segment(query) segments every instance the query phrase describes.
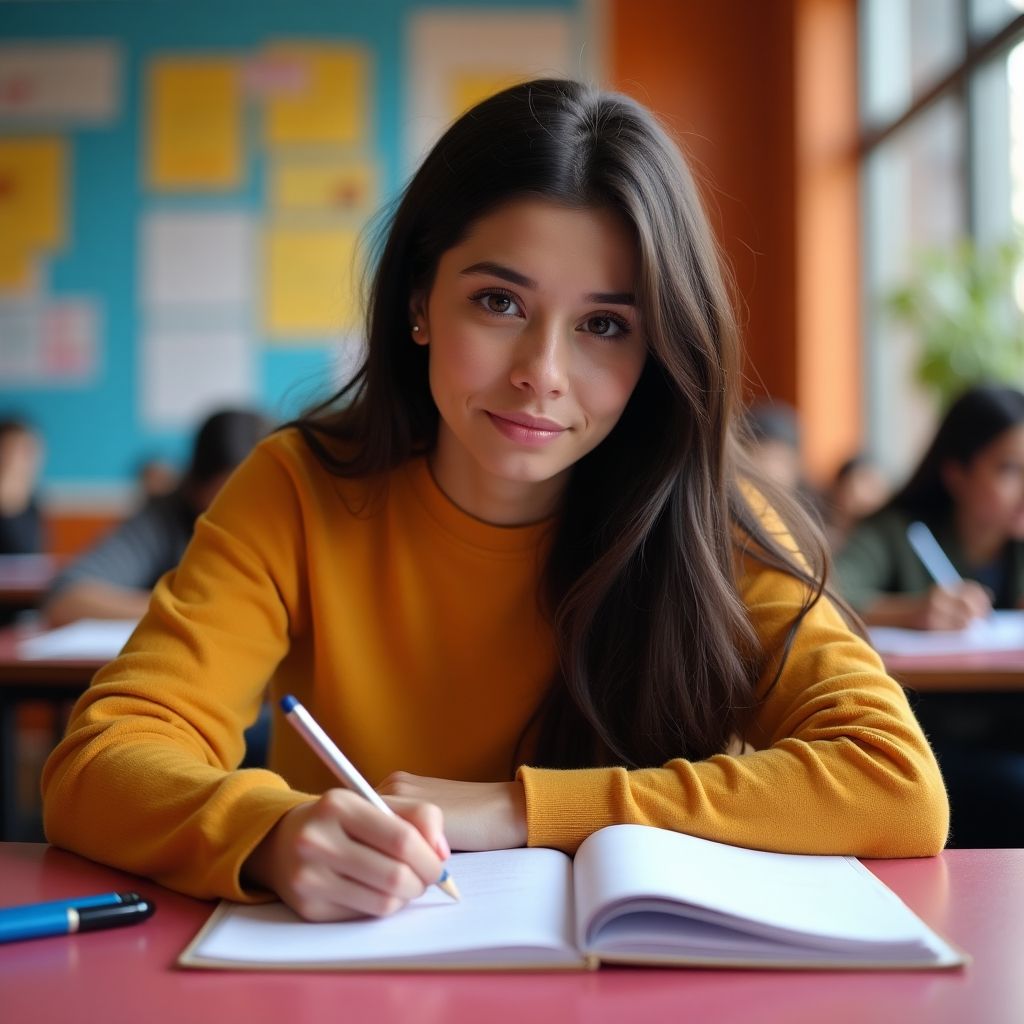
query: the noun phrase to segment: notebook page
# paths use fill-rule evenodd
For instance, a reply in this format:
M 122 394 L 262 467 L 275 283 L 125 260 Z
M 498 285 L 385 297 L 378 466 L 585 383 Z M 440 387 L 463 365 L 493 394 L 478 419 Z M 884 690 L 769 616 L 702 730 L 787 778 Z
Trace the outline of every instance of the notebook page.
M 751 921 L 759 934 L 803 935 L 810 939 L 832 937 L 835 946 L 876 943 L 893 949 L 926 947 L 933 933 L 886 887 L 853 858 L 766 853 L 719 844 L 683 834 L 643 826 L 626 825 L 607 828 L 587 839 L 576 856 L 577 945 L 586 950 L 606 911 L 628 900 L 646 901 L 643 910 L 650 910 L 650 900 L 669 899 Z
M 118 655 L 137 625 L 137 620 L 111 620 L 84 619 L 21 641 L 18 648 L 19 657 L 29 659 L 110 660 Z
M 856 950 L 826 948 L 816 943 L 792 944 L 744 933 L 707 922 L 671 917 L 664 913 L 641 913 L 626 914 L 605 923 L 591 944 L 589 951 L 610 962 L 677 963 L 717 965 L 741 963 L 748 966 L 805 967 L 811 964 L 841 966 L 954 966 L 963 962 L 964 957 L 933 933 L 920 949 L 893 951 L 862 945 Z
M 571 860 L 560 852 L 543 849 L 521 849 L 452 855 L 448 867 L 463 896 L 458 904 L 434 887 L 391 917 L 336 923 L 306 923 L 280 902 L 256 907 L 232 904 L 226 914 L 187 951 L 183 961 L 221 961 L 222 965 L 321 966 L 367 963 L 411 964 L 478 963 L 579 963 L 581 959 L 572 942 Z
M 983 619 L 975 619 L 966 629 L 952 631 L 940 630 L 917 630 L 892 627 L 869 627 L 869 636 L 873 646 L 884 655 L 928 656 L 989 653 L 1024 650 L 1024 612 L 1015 610 L 996 610 Z

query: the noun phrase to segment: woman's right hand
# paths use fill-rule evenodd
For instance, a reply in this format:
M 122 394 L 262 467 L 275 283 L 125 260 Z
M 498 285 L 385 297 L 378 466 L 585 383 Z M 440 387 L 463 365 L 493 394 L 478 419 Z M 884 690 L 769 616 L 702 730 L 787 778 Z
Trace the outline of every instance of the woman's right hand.
M 396 816 L 388 816 L 356 794 L 344 789 L 331 789 L 314 801 L 295 807 L 282 817 L 246 860 L 242 871 L 244 881 L 274 892 L 303 918 L 313 921 L 337 921 L 366 916 L 383 916 L 395 912 L 437 880 L 450 853 L 444 836 L 441 810 L 430 803 L 402 798 L 385 798 Z
M 948 588 L 934 586 L 918 600 L 918 605 L 911 617 L 910 627 L 926 630 L 957 630 L 965 628 L 975 619 L 984 617 L 991 613 L 992 605 L 987 590 L 977 582 L 966 580 L 954 587 Z

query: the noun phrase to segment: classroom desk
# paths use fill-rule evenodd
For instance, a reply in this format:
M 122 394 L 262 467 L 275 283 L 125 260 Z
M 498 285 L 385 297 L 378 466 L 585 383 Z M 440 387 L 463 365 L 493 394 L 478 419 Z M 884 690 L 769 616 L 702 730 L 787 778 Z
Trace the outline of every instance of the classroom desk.
M 1024 650 L 982 653 L 931 655 L 893 655 L 883 656 L 887 671 L 908 688 L 921 692 L 999 692 L 1024 691 Z
M 52 659 L 26 660 L 19 656 L 18 647 L 20 641 L 39 632 L 39 628 L 15 626 L 0 629 L 0 839 L 9 839 L 22 835 L 17 795 L 18 743 L 18 709 L 23 703 L 43 701 L 57 707 L 78 697 L 87 687 L 92 677 L 105 660 L 97 659 L 80 660 Z
M 0 987 L 4 1021 L 102 1020 L 106 1024 L 196 1020 L 252 1024 L 328 1020 L 454 1024 L 486 1020 L 488 1024 L 667 1022 L 741 1022 L 745 1024 L 925 1024 L 1017 1024 L 1024 1019 L 1024 850 L 952 850 L 934 859 L 867 862 L 871 869 L 933 927 L 974 956 L 967 968 L 934 972 L 778 972 L 608 968 L 592 973 L 547 974 L 399 973 L 373 974 L 190 971 L 175 968 L 175 960 L 213 906 L 175 894 L 147 882 L 41 844 L 0 843 L 0 904 L 21 903 L 101 891 L 135 889 L 154 899 L 158 911 L 150 921 L 128 928 L 6 945 L 0 951 Z
M 51 556 L 50 555 L 0 555 L 0 610 L 16 610 L 36 607 L 47 590 L 55 575 L 58 567 L 58 560 Z

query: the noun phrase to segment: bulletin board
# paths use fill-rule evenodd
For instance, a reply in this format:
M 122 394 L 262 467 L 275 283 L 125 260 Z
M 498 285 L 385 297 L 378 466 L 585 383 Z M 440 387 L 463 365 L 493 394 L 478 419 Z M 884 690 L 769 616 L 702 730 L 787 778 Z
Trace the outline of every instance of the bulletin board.
M 197 420 L 222 405 L 256 405 L 281 420 L 336 389 L 360 358 L 362 238 L 370 216 L 399 189 L 426 148 L 460 110 L 513 81 L 538 74 L 592 76 L 581 55 L 591 25 L 589 0 L 429 3 L 406 0 L 325 3 L 320 0 L 257 0 L 4 3 L 0 2 L 0 414 L 23 414 L 38 426 L 47 444 L 45 485 L 65 494 L 124 485 L 144 457 L 182 461 Z

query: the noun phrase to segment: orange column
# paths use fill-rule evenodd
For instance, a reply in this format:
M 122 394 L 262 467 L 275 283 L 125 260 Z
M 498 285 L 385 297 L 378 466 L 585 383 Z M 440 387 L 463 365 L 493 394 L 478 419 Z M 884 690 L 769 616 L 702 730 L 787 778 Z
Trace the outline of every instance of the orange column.
M 748 393 L 767 393 L 793 403 L 797 400 L 794 212 L 793 0 L 612 0 L 608 21 L 608 64 L 612 85 L 651 107 L 682 144 L 704 184 L 709 208 L 721 244 L 734 272 L 743 307 L 739 310 L 746 340 Z
M 810 478 L 827 479 L 842 460 L 857 451 L 862 441 L 862 394 L 859 302 L 858 122 L 857 117 L 856 17 L 855 0 L 800 0 L 796 9 L 796 53 L 797 381 L 798 405 L 804 427 L 804 456 Z
M 857 217 L 856 0 L 611 0 L 608 19 L 608 65 L 612 85 L 652 107 L 681 142 L 703 180 L 719 239 L 734 270 L 741 298 L 747 358 L 748 395 L 765 393 L 796 405 L 802 419 L 807 467 L 812 479 L 823 479 L 860 441 Z

